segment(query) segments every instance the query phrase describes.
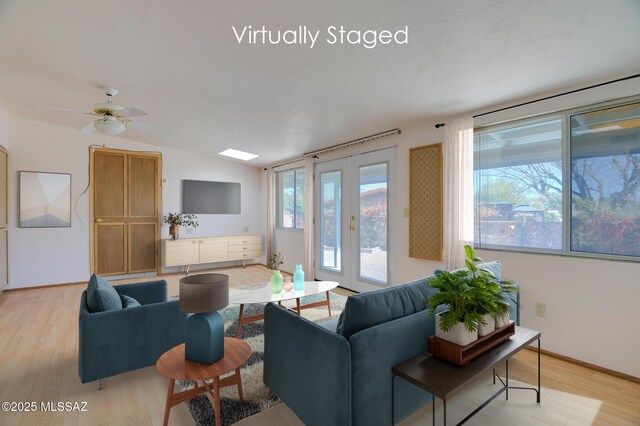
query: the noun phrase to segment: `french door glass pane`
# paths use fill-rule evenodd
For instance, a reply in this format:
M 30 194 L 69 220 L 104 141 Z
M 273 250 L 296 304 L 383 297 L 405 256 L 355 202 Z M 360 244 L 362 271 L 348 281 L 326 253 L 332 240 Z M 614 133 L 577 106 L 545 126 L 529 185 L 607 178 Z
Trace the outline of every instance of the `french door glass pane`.
M 640 103 L 571 116 L 570 148 L 571 156 L 571 251 L 640 257 Z
M 359 274 L 361 278 L 377 282 L 386 283 L 387 279 L 387 227 L 388 174 L 386 162 L 359 168 L 359 266 Z
M 295 170 L 295 229 L 304 229 L 304 170 L 303 168 Z
M 321 259 L 321 268 L 337 272 L 341 271 L 341 224 L 342 204 L 341 193 L 342 189 L 341 182 L 341 171 L 328 172 L 320 173 L 321 187 L 321 192 L 320 196 L 321 204 L 320 209 L 321 215 L 321 245 L 323 252 Z

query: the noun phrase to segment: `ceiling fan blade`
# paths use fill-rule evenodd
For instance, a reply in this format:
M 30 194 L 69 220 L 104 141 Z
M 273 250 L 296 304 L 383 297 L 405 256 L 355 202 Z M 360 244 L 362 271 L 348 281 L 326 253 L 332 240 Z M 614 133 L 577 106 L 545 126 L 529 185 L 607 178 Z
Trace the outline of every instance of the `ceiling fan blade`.
M 94 129 L 94 124 L 95 123 L 91 122 L 79 130 L 79 132 L 87 134 L 92 133 Z
M 74 109 L 59 107 L 32 104 L 31 106 L 40 109 L 46 109 L 62 111 L 68 112 L 83 113 L 87 113 L 84 111 Z
M 137 108 L 128 108 L 121 110 L 117 111 L 117 114 L 122 117 L 123 117 L 145 116 L 149 114 Z
M 161 130 L 148 124 L 137 121 L 131 121 L 126 125 L 129 127 L 135 128 L 148 134 L 161 138 L 165 136 L 164 132 Z

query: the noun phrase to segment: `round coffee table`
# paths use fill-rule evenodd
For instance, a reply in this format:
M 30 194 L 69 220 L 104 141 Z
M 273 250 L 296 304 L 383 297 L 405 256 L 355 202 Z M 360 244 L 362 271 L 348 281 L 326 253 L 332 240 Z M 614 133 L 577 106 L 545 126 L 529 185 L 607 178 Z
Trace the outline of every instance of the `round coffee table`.
M 229 303 L 240 305 L 237 335 L 240 338 L 242 325 L 264 319 L 264 315 L 260 314 L 249 316 L 244 316 L 244 304 L 259 304 L 271 302 L 276 302 L 280 303 L 286 300 L 296 300 L 296 308 L 290 309 L 300 315 L 302 309 L 306 309 L 321 306 L 327 306 L 329 315 L 331 317 L 330 298 L 330 290 L 336 288 L 339 284 L 333 281 L 305 281 L 303 290 L 298 290 L 282 291 L 278 293 L 272 293 L 270 282 L 264 282 L 230 287 Z M 321 301 L 301 305 L 300 298 L 305 296 L 316 295 L 314 294 L 326 293 L 326 299 Z
M 183 344 L 174 347 L 161 355 L 156 364 L 156 368 L 159 373 L 169 379 L 163 426 L 167 425 L 171 408 L 176 405 L 203 393 L 207 395 L 214 408 L 216 425 L 220 425 L 220 387 L 237 385 L 240 403 L 244 403 L 241 380 L 240 368 L 249 358 L 251 354 L 251 347 L 245 342 L 239 339 L 224 337 L 224 357 L 216 363 L 209 365 L 185 359 L 185 345 Z M 175 394 L 173 392 L 176 380 L 192 380 L 196 382 L 195 388 L 186 390 Z M 220 380 L 220 376 L 235 369 L 235 374 Z M 207 383 L 205 379 L 213 379 L 212 383 Z

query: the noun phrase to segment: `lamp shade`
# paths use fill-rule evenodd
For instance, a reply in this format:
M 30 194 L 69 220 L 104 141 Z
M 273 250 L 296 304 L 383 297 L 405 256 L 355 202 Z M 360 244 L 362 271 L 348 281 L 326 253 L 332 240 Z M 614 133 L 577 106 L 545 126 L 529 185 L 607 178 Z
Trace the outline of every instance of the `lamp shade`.
M 229 277 L 224 274 L 209 273 L 211 274 L 201 274 L 189 276 L 180 279 L 179 302 L 180 310 L 184 312 L 199 313 L 215 312 L 229 305 Z
M 94 128 L 100 132 L 111 136 L 119 134 L 126 130 L 126 126 L 119 121 L 113 117 L 109 116 L 104 116 L 103 118 L 99 119 L 94 122 Z

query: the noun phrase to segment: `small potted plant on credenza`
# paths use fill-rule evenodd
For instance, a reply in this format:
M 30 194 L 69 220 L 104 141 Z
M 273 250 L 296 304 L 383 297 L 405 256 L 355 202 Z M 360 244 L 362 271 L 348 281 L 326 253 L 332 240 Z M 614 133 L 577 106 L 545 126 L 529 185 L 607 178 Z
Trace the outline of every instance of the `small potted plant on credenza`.
M 183 226 L 196 228 L 199 224 L 196 220 L 196 216 L 193 214 L 178 213 L 170 212 L 164 218 L 164 223 L 165 223 L 170 225 L 169 232 L 171 239 L 179 239 L 179 227 Z

